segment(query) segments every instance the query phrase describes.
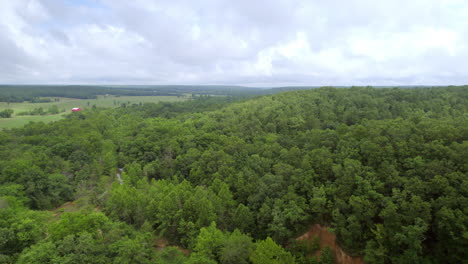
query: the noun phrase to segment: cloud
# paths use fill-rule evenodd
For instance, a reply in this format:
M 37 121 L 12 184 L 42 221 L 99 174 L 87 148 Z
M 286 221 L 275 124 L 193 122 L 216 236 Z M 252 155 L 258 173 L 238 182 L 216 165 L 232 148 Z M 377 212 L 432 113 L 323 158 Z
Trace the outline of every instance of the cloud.
M 163 1 L 139 0 L 18 0 L 2 2 L 0 13 L 0 83 L 82 83 L 209 84 L 231 84 L 273 86 L 288 85 L 403 85 L 429 84 L 439 85 L 468 83 L 468 21 L 464 18 L 468 11 L 468 4 L 462 0 L 371 1 L 367 0 L 337 1 L 275 0 L 271 1 L 185 0 Z

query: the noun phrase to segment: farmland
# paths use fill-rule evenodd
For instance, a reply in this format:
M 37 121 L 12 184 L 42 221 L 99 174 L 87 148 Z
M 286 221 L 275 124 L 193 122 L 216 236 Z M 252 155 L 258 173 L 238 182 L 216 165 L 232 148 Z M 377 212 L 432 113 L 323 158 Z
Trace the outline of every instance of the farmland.
M 106 96 L 102 95 L 97 97 L 96 99 L 88 99 L 66 98 L 56 97 L 50 98 L 53 102 L 41 103 L 33 103 L 29 102 L 15 103 L 0 102 L 0 111 L 7 109 L 12 109 L 14 112 L 11 118 L 0 118 L 0 129 L 20 127 L 32 121 L 35 122 L 42 122 L 47 123 L 61 119 L 64 115 L 69 113 L 71 108 L 75 107 L 79 107 L 83 109 L 89 108 L 94 106 L 99 107 L 104 107 L 108 108 L 117 107 L 124 105 L 165 102 L 175 102 L 187 100 L 187 97 L 183 96 L 111 96 L 113 95 Z M 19 113 L 31 111 L 38 108 L 42 108 L 46 110 L 52 106 L 57 106 L 57 107 L 61 113 L 52 115 L 26 115 L 20 116 Z

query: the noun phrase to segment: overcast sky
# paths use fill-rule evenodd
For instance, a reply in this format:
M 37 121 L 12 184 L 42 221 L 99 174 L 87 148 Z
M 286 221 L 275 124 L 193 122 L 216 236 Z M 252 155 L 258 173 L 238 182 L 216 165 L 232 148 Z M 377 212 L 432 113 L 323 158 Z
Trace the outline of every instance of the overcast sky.
M 0 0 L 0 83 L 110 84 L 230 84 L 258 86 L 305 85 L 453 85 L 468 84 L 468 0 L 270 0 L 266 1 L 246 0 L 168 0 L 162 1 L 140 0 Z

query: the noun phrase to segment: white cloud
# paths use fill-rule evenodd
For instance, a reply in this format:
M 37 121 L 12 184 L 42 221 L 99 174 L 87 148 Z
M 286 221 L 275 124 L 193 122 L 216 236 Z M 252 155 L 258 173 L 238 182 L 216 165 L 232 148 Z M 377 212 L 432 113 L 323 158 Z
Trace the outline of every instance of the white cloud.
M 27 82 L 52 83 L 216 83 L 252 85 L 335 85 L 370 84 L 374 85 L 419 84 L 468 84 L 468 19 L 468 2 L 461 0 L 413 0 L 376 1 L 366 0 L 337 1 L 276 0 L 272 1 L 184 0 L 167 1 L 85 0 L 64 1 L 52 0 L 2 0 L 0 12 L 0 83 L 23 83 Z

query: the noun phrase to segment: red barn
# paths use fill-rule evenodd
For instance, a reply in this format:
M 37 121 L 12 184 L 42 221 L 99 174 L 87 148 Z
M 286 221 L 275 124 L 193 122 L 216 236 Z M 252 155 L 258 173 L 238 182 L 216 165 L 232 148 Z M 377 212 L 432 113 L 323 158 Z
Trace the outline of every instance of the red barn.
M 83 110 L 81 108 L 77 107 L 76 108 L 72 108 L 72 112 L 77 112 Z

